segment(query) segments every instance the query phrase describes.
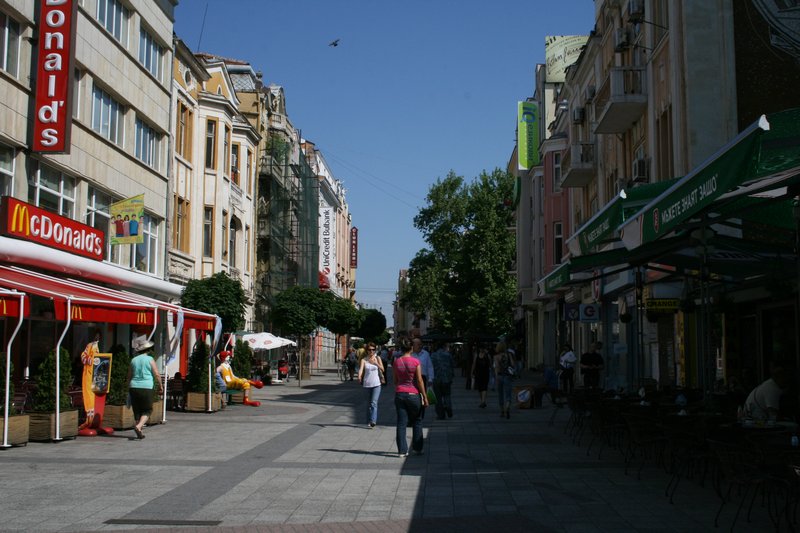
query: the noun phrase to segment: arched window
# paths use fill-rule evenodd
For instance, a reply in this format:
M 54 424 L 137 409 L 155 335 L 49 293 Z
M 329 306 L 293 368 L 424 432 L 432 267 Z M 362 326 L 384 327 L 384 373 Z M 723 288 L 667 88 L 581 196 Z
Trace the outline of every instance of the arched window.
M 242 228 L 241 223 L 237 218 L 232 216 L 230 220 L 229 231 L 229 239 L 228 248 L 229 252 L 228 263 L 231 268 L 237 268 L 237 246 L 238 234 Z

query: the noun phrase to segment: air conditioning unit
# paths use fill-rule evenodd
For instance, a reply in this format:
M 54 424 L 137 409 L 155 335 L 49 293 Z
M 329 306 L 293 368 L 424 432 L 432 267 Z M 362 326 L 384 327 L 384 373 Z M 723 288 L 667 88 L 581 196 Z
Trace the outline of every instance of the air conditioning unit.
M 586 87 L 584 94 L 584 101 L 588 103 L 589 102 L 590 102 L 594 99 L 596 92 L 596 88 L 594 85 L 590 85 Z
M 579 124 L 584 122 L 585 118 L 585 109 L 582 107 L 577 107 L 572 110 L 572 120 L 573 124 Z
M 649 180 L 649 160 L 646 158 L 638 158 L 633 161 L 632 170 L 632 181 L 637 183 L 646 182 Z
M 644 0 L 628 0 L 628 14 L 630 22 L 636 24 L 643 22 L 644 18 L 644 10 L 645 12 Z
M 614 35 L 614 48 L 615 52 L 621 52 L 627 49 L 630 45 L 629 31 L 626 27 L 616 28 Z

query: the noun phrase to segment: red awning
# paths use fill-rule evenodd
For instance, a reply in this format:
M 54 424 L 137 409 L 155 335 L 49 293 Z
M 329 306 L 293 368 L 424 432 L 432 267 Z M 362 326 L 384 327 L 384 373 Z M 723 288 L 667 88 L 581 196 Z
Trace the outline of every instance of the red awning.
M 67 318 L 68 301 L 72 321 L 83 322 L 125 323 L 150 326 L 154 325 L 157 306 L 127 298 L 123 292 L 83 283 L 77 283 L 71 280 L 65 280 L 13 266 L 0 265 L 0 287 L 52 299 L 54 306 L 55 318 L 64 322 Z M 7 292 L 0 295 L 11 306 L 12 297 L 6 297 Z M 17 317 L 19 304 L 17 303 Z
M 25 295 L 25 293 L 21 291 L 9 291 L 11 290 L 0 289 L 0 317 L 19 317 L 20 313 L 20 307 L 21 295 Z M 29 298 L 24 298 L 24 309 L 23 316 L 28 316 L 30 312 L 30 302 Z
M 182 312 L 184 316 L 184 329 L 195 329 L 205 331 L 214 331 L 217 316 L 213 314 L 198 311 L 183 307 L 179 305 L 159 300 L 131 292 L 96 286 L 90 283 L 81 280 L 69 279 L 68 281 L 79 286 L 84 287 L 91 288 L 109 295 L 124 298 L 130 301 L 156 307 L 162 310 L 172 313 L 172 321 L 174 326 L 177 321 L 177 313 Z

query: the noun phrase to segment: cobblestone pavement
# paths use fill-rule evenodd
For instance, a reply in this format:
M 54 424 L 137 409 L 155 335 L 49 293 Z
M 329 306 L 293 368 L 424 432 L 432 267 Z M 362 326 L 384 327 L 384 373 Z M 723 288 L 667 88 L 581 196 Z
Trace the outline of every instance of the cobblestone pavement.
M 106 437 L 82 438 L 55 443 L 34 443 L 0 452 L 0 531 L 42 531 L 157 530 L 180 528 L 189 531 L 260 532 L 452 532 L 487 531 L 520 532 L 638 532 L 711 531 L 719 500 L 712 488 L 684 480 L 672 504 L 663 496 L 668 478 L 661 467 L 645 466 L 640 480 L 623 472 L 622 454 L 608 449 L 601 460 L 586 454 L 587 437 L 581 447 L 573 444 L 563 431 L 569 410 L 558 410 L 553 427 L 547 424 L 555 408 L 513 409 L 510 420 L 500 418 L 493 392 L 487 409 L 478 408 L 477 393 L 466 389 L 464 378 L 457 377 L 454 386 L 454 417 L 437 421 L 431 408 L 425 419 L 425 450 L 423 456 L 396 457 L 393 394 L 387 390 L 381 395 L 378 427 L 371 429 L 366 426 L 366 397 L 357 382 L 339 382 L 334 373 L 320 373 L 298 387 L 295 381 L 254 391 L 262 407 L 234 405 L 214 414 L 167 412 L 167 423 L 147 428 L 145 440 L 134 440 L 132 430 Z M 772 529 L 766 511 L 756 503 L 750 524 L 741 516 L 736 531 L 767 531 Z M 728 530 L 735 510 L 729 504 L 721 517 L 721 527 Z

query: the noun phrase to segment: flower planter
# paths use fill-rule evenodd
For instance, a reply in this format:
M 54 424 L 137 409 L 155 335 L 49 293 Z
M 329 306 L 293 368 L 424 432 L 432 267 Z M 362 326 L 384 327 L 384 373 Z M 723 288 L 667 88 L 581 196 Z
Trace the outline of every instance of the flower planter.
M 52 441 L 56 436 L 56 418 L 55 413 L 42 413 L 32 412 L 28 414 L 30 420 L 29 429 L 29 441 Z M 60 438 L 73 438 L 77 436 L 78 432 L 78 410 L 60 412 Z
M 8 444 L 15 446 L 25 446 L 29 440 L 29 429 L 30 421 L 29 416 L 27 414 L 23 415 L 9 416 L 8 433 Z M 1 433 L 4 423 L 4 418 L 0 416 L 0 431 Z M 2 444 L 2 437 L 0 433 L 0 446 Z
M 230 399 L 229 403 L 234 404 L 242 404 L 244 400 L 244 391 L 230 390 L 228 393 Z
M 125 405 L 106 405 L 104 408 L 104 412 L 102 424 L 105 426 L 118 430 L 124 430 L 132 428 L 135 424 L 132 408 Z
M 164 404 L 163 400 L 157 400 L 153 402 L 153 409 L 150 417 L 148 420 L 147 425 L 152 425 L 159 424 L 163 423 L 163 410 Z
M 188 392 L 186 399 L 186 411 L 203 412 L 208 411 L 208 393 L 202 393 Z M 217 411 L 221 409 L 221 393 L 215 392 L 217 393 L 212 393 L 211 411 Z

